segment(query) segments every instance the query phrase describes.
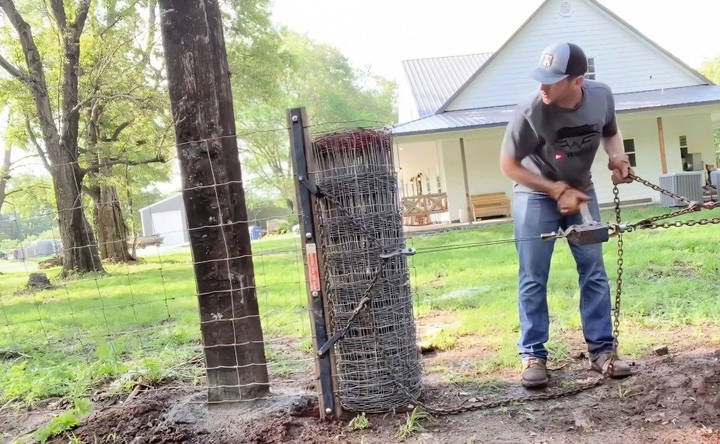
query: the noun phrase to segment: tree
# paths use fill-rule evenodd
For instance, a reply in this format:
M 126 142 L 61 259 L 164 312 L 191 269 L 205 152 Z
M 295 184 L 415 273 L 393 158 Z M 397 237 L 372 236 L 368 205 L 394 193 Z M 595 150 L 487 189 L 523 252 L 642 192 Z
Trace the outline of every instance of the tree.
M 101 257 L 116 262 L 134 261 L 134 254 L 128 250 L 128 239 L 136 234 L 128 228 L 123 203 L 132 214 L 132 195 L 129 169 L 134 177 L 137 169 L 155 163 L 162 164 L 156 171 L 151 180 L 158 180 L 168 174 L 157 170 L 168 170 L 164 163 L 170 149 L 166 137 L 171 126 L 161 72 L 150 64 L 155 45 L 155 0 L 148 3 L 148 21 L 144 24 L 136 8 L 125 8 L 121 12 L 109 7 L 104 14 L 98 14 L 89 21 L 86 36 L 84 65 L 88 73 L 82 86 L 86 92 L 83 109 L 86 147 L 83 154 L 87 165 L 87 184 L 84 189 L 93 201 L 93 220 Z M 147 39 L 141 47 L 126 36 L 147 34 Z M 125 195 L 117 190 L 124 187 Z
M 61 70 L 58 108 L 54 108 L 45 73 L 47 68 L 30 25 L 18 10 L 13 0 L 0 0 L 0 7 L 17 34 L 24 58 L 25 67 L 20 67 L 0 55 L 0 65 L 13 77 L 23 84 L 31 96 L 47 154 L 47 161 L 51 170 L 58 213 L 59 229 L 63 247 L 63 271 L 66 275 L 72 272 L 82 273 L 103 270 L 94 236 L 83 211 L 81 189 L 84 172 L 79 163 L 79 150 L 78 143 L 80 112 L 78 90 L 78 79 L 80 75 L 80 41 L 91 5 L 91 0 L 66 1 L 60 0 L 50 0 L 46 3 L 60 48 L 61 56 Z M 66 4 L 75 6 L 70 11 L 66 11 Z
M 297 106 L 305 106 L 313 122 L 353 122 L 357 126 L 379 126 L 392 123 L 395 117 L 395 97 L 396 85 L 392 82 L 363 70 L 354 69 L 346 58 L 336 48 L 314 42 L 305 36 L 287 30 L 275 31 L 271 29 L 262 34 L 255 33 L 252 38 L 230 40 L 229 47 L 234 48 L 229 53 L 234 73 L 249 60 L 257 59 L 240 54 L 253 54 L 256 46 L 264 48 L 265 62 L 262 80 L 253 91 L 255 96 L 245 93 L 235 98 L 238 117 L 238 133 L 242 143 L 243 161 L 255 183 L 263 190 L 270 191 L 284 200 L 289 208 L 293 208 L 294 191 L 287 133 L 284 129 L 287 109 Z M 253 70 L 242 69 L 245 74 L 241 79 L 233 78 L 234 90 L 241 90 L 254 79 Z M 315 127 L 318 131 L 338 128 L 339 123 Z M 238 50 L 237 45 L 245 45 Z M 276 55 L 268 56 L 273 51 Z
M 169 167 L 162 163 L 169 148 L 160 149 L 166 142 L 165 135 L 171 126 L 164 89 L 162 69 L 152 65 L 152 60 L 158 56 L 155 39 L 156 0 L 139 0 L 129 4 L 116 0 L 97 0 L 88 14 L 82 34 L 82 55 L 78 56 L 77 99 L 72 111 L 77 113 L 79 127 L 74 176 L 92 202 L 92 220 L 100 258 L 115 261 L 131 261 L 134 255 L 128 251 L 127 239 L 136 235 L 127 222 L 132 216 L 132 195 L 148 183 L 168 177 Z M 12 91 L 17 109 L 22 109 L 27 116 L 24 126 L 28 145 L 33 147 L 53 176 L 55 168 L 47 141 L 35 134 L 44 134 L 42 123 L 31 116 L 36 114 L 31 95 L 25 104 L 19 99 L 21 91 Z M 52 39 L 54 30 L 39 24 L 34 33 L 40 50 L 45 56 L 46 75 L 51 79 L 65 75 L 57 67 L 60 61 L 54 58 L 57 41 Z M 45 13 L 43 9 L 23 11 L 29 21 L 39 22 Z M 49 90 L 52 104 L 64 94 L 64 86 L 60 91 Z M 151 173 L 129 173 L 128 168 L 148 169 Z M 143 20 L 139 8 L 147 8 L 147 21 Z M 148 163 L 159 163 L 158 167 L 149 167 Z M 140 35 L 145 36 L 144 40 L 133 38 Z M 131 180 L 137 177 L 145 178 L 141 181 Z M 81 194 L 76 200 L 85 202 Z

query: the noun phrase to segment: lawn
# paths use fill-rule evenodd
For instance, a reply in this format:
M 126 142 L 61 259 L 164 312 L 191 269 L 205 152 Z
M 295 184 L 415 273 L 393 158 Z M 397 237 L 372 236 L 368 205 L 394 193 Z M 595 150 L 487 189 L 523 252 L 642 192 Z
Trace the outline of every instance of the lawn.
M 151 382 L 180 378 L 184 383 L 202 383 L 202 370 L 196 365 L 186 365 L 201 355 L 195 289 L 190 254 L 182 252 L 145 257 L 134 265 L 107 265 L 109 274 L 70 281 L 57 280 L 58 269 L 47 270 L 57 288 L 33 293 L 20 292 L 27 278 L 27 272 L 0 262 L 0 362 L 0 405 L 12 399 L 28 402 L 55 396 L 82 397 L 104 383 L 114 390 L 129 390 L 139 378 Z M 411 238 L 408 243 L 420 252 L 409 261 L 418 318 L 421 324 L 436 323 L 428 339 L 442 349 L 468 350 L 478 346 L 486 352 L 468 360 L 469 377 L 480 381 L 517 366 L 516 260 L 513 243 L 422 254 L 423 249 L 512 237 L 512 226 L 506 224 Z M 625 288 L 621 337 L 623 352 L 640 356 L 671 328 L 693 329 L 713 324 L 720 316 L 720 259 L 717 253 L 720 242 L 720 226 L 713 225 L 691 228 L 634 232 L 625 235 Z M 298 237 L 254 241 L 256 280 L 271 376 L 287 376 L 312 369 L 303 269 Z M 571 338 L 581 338 L 579 330 L 577 274 L 565 241 L 558 241 L 552 267 L 548 294 L 553 326 L 550 347 L 554 360 L 562 360 L 568 353 Z M 660 208 L 650 207 L 623 212 L 629 221 L 665 211 Z M 612 239 L 605 247 L 606 262 L 611 280 L 615 277 L 615 246 Z M 609 211 L 602 218 L 611 219 Z

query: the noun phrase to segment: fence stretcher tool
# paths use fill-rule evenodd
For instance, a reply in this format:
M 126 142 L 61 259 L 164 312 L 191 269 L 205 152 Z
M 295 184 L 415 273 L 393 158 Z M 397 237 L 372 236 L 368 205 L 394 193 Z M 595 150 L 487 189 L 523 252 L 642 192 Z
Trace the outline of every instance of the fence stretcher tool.
M 595 221 L 590 212 L 587 203 L 583 203 L 580 207 L 580 212 L 582 219 L 582 224 L 575 224 L 568 227 L 564 230 L 561 228 L 556 232 L 544 233 L 539 236 L 544 240 L 564 238 L 576 245 L 586 245 L 607 242 L 611 234 L 615 234 L 618 230 L 622 231 L 621 227 L 613 226 Z

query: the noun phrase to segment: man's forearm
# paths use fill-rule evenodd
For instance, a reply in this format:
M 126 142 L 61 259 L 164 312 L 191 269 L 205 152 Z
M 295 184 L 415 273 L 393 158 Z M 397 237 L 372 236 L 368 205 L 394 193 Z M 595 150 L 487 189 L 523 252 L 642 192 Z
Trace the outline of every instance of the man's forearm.
M 618 130 L 615 135 L 608 137 L 603 137 L 602 140 L 603 147 L 607 154 L 610 160 L 621 156 L 625 156 L 625 153 L 622 136 L 620 130 Z
M 516 182 L 531 188 L 537 191 L 541 191 L 546 193 L 557 200 L 566 189 L 570 188 L 565 182 L 554 182 L 531 171 L 526 168 L 516 160 L 510 157 L 503 157 L 501 160 L 501 170 L 507 177 Z

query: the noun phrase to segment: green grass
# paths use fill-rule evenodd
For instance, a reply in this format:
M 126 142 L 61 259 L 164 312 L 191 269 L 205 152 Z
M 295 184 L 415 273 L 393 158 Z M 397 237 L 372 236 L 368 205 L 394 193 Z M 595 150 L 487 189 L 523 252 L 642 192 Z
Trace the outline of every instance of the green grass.
M 647 352 L 657 338 L 631 335 L 633 327 L 670 328 L 683 325 L 715 323 L 720 316 L 720 301 L 716 298 L 720 291 L 720 224 L 681 229 L 643 230 L 624 234 L 624 291 L 622 305 L 621 351 L 636 355 Z M 497 351 L 496 355 L 478 364 L 480 373 L 493 372 L 499 367 L 516 365 L 517 359 L 515 343 L 519 326 L 517 316 L 517 264 L 514 243 L 500 245 L 443 251 L 426 254 L 419 253 L 410 260 L 410 270 L 416 296 L 416 313 L 421 317 L 438 310 L 455 312 L 459 321 L 455 328 L 458 335 L 474 334 L 482 338 L 483 344 Z M 551 316 L 551 338 L 581 329 L 579 313 L 579 292 L 574 261 L 566 242 L 562 240 L 556 243 L 548 289 L 548 300 Z M 513 236 L 511 224 L 459 231 L 409 239 L 409 245 L 421 252 L 427 248 L 509 238 Z M 614 238 L 604 245 L 605 262 L 614 298 L 616 270 L 616 243 Z M 653 215 L 664 213 L 667 209 L 653 206 L 623 210 L 623 220 L 631 222 Z M 548 345 L 553 358 L 559 361 L 567 360 L 569 352 L 567 343 L 552 340 Z M 718 215 L 716 210 L 684 217 L 688 219 Z M 614 221 L 614 213 L 604 210 L 601 220 Z
M 55 396 L 80 398 L 104 383 L 114 390 L 131 390 L 137 381 L 158 382 L 176 378 L 195 383 L 201 382 L 202 368 L 182 364 L 201 356 L 196 290 L 189 253 L 174 253 L 148 257 L 134 265 L 107 265 L 108 274 L 67 281 L 58 280 L 59 268 L 47 270 L 57 288 L 35 293 L 18 292 L 27 280 L 27 272 L 0 263 L 0 400 L 0 405 L 12 399 L 27 402 Z M 469 375 L 477 381 L 495 382 L 497 373 L 518 366 L 515 344 L 518 328 L 516 301 L 517 267 L 514 245 L 510 244 L 418 254 L 409 260 L 417 315 L 421 317 L 440 311 L 453 313 L 457 321 L 434 331 L 431 341 L 441 350 L 462 348 L 470 335 L 483 346 L 484 357 L 468 359 Z M 661 338 L 647 332 L 653 329 L 710 324 L 720 318 L 720 257 L 717 252 L 720 241 L 720 226 L 714 225 L 691 228 L 632 232 L 625 235 L 625 267 L 621 351 L 635 355 L 646 353 Z M 296 360 L 310 357 L 311 347 L 302 259 L 299 255 L 299 237 L 290 237 L 253 242 L 257 292 L 272 377 L 283 377 L 312 369 L 312 362 Z M 568 336 L 580 339 L 579 296 L 575 266 L 565 241 L 557 241 L 549 285 L 549 302 L 552 320 L 550 349 L 554 360 L 563 361 L 569 358 Z M 513 237 L 511 224 L 411 238 L 408 244 L 420 251 L 428 248 Z M 656 207 L 623 211 L 625 220 L 631 221 L 666 211 Z M 615 245 L 613 240 L 604 246 L 607 267 L 612 285 L 615 277 Z M 611 212 L 604 212 L 602 220 L 611 220 Z M 639 327 L 644 333 L 634 334 Z
M 55 396 L 81 396 L 100 384 L 115 381 L 118 390 L 131 390 L 137 380 L 153 382 L 180 377 L 195 379 L 202 374 L 197 369 L 177 368 L 183 363 L 200 356 L 199 321 L 194 277 L 189 253 L 175 253 L 143 258 L 139 263 L 130 265 L 106 265 L 107 275 L 86 276 L 81 279 L 64 281 L 58 278 L 60 269 L 46 270 L 56 288 L 34 293 L 20 292 L 27 280 L 27 272 L 8 272 L 7 262 L 0 264 L 0 355 L 9 359 L 0 359 L 0 404 L 12 399 L 28 402 Z M 310 330 L 307 313 L 302 260 L 299 254 L 299 237 L 254 241 L 257 296 L 261 311 L 264 334 L 269 340 L 266 351 L 270 364 L 270 375 L 284 376 L 311 368 L 312 362 L 296 360 L 308 357 Z

